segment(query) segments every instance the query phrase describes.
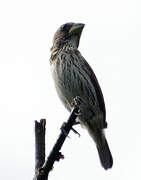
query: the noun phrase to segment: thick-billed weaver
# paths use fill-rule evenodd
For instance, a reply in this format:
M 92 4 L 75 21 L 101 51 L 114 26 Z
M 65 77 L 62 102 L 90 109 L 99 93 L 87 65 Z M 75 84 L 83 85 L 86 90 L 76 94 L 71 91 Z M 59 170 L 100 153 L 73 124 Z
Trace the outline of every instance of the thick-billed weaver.
M 81 23 L 66 23 L 61 26 L 57 31 L 54 36 L 53 45 L 51 49 L 51 54 L 50 61 L 51 69 L 57 92 L 61 100 L 66 108 L 71 112 L 72 106 L 72 102 L 75 97 L 79 97 L 92 109 L 92 113 L 85 108 L 81 107 L 81 112 L 79 116 L 78 115 L 78 120 L 83 127 L 85 127 L 96 144 L 101 164 L 106 169 L 111 168 L 113 164 L 113 160 L 107 141 L 105 137 L 104 130 L 107 126 L 105 104 L 102 92 L 96 77 L 91 67 L 90 66 L 81 54 L 78 49 L 80 39 L 82 31 L 85 25 Z

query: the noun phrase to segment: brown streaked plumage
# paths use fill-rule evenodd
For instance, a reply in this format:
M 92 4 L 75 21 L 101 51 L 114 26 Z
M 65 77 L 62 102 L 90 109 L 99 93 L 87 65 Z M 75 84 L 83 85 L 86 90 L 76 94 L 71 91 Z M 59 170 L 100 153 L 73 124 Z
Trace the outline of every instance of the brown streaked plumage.
M 83 103 L 88 105 L 92 109 L 92 113 L 86 109 L 80 106 L 82 113 L 79 115 L 78 120 L 88 131 L 90 135 L 93 139 L 95 141 L 98 152 L 102 166 L 106 169 L 111 168 L 113 164 L 113 160 L 107 141 L 105 137 L 104 130 L 107 126 L 106 117 L 106 113 L 104 100 L 102 92 L 96 77 L 92 69 L 84 58 L 78 50 L 79 42 L 83 28 L 84 28 L 84 24 L 76 23 L 66 23 L 59 28 L 55 34 L 53 41 L 53 46 L 51 49 L 51 54 L 50 63 L 53 77 L 55 84 L 56 89 L 59 96 L 65 107 L 70 111 L 72 107 L 72 102 L 75 97 L 78 97 L 77 99 L 79 102 L 79 97 L 85 102 Z

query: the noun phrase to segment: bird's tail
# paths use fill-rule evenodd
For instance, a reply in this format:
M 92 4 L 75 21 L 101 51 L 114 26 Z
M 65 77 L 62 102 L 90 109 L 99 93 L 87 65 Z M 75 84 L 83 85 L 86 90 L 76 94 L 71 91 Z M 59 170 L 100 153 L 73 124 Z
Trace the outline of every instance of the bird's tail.
M 105 170 L 106 170 L 112 167 L 113 163 L 113 160 L 112 155 L 109 148 L 108 144 L 103 131 L 98 129 L 94 131 L 92 135 L 92 133 L 90 133 L 96 144 L 96 145 L 98 152 L 101 164 Z
M 112 167 L 113 163 L 113 159 L 108 145 L 106 138 L 105 139 L 105 144 L 101 147 L 100 148 L 97 144 L 98 155 L 99 154 L 100 161 L 105 170 L 106 170 Z

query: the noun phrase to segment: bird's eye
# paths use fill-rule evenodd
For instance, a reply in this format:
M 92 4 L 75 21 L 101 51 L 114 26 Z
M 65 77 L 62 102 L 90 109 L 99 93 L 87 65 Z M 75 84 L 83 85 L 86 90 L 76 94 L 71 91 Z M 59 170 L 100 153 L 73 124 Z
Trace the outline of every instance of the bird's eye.
M 61 27 L 61 30 L 65 30 L 67 26 L 67 24 L 63 24 Z

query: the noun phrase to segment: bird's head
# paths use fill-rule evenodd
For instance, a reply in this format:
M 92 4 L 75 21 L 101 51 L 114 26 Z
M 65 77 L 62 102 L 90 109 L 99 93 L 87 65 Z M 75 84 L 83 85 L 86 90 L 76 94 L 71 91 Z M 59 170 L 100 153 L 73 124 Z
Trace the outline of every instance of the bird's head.
M 71 46 L 75 48 L 78 48 L 79 44 L 79 42 L 83 28 L 84 28 L 84 24 L 80 23 L 74 23 L 70 22 L 70 23 L 63 24 L 56 32 L 53 39 L 53 48 L 59 48 L 59 49 L 64 47 L 65 46 Z

